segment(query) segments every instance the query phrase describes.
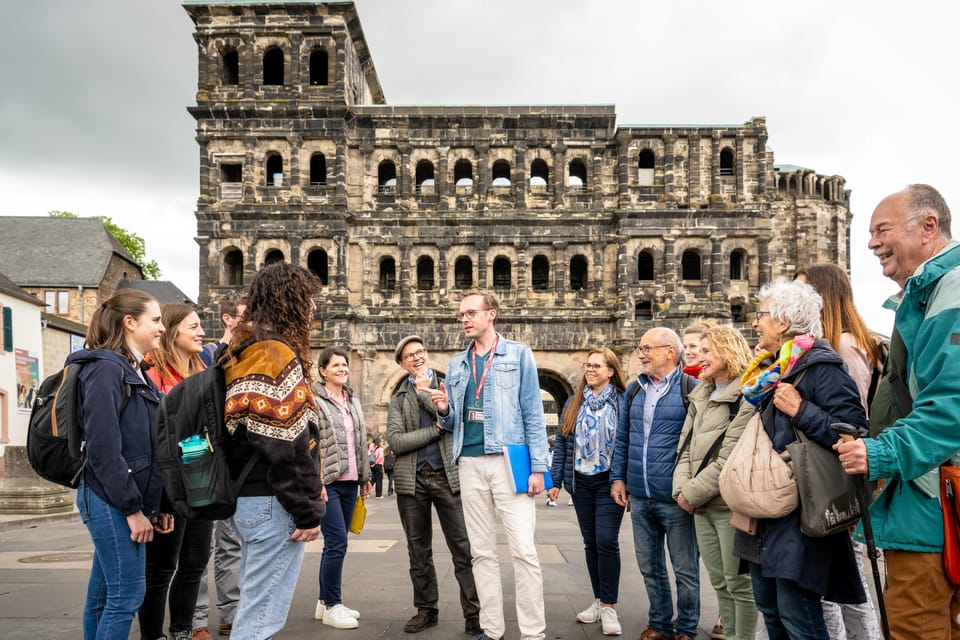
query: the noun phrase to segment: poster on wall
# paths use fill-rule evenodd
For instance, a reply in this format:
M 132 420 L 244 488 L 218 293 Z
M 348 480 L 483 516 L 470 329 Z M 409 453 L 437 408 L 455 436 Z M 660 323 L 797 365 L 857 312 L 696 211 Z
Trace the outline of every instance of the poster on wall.
M 15 362 L 17 382 L 17 408 L 19 413 L 29 413 L 32 408 L 34 400 L 37 394 L 39 383 L 39 358 L 37 353 L 15 348 Z
M 70 339 L 70 354 L 84 349 L 85 337 L 71 334 Z

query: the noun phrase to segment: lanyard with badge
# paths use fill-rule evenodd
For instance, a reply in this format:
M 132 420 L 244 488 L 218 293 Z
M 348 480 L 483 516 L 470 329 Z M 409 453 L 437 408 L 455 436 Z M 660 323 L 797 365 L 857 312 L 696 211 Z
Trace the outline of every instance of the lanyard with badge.
M 475 398 L 467 408 L 467 414 L 466 421 L 483 424 L 483 408 L 480 401 L 483 388 L 490 369 L 498 342 L 500 336 L 497 336 L 491 348 L 488 352 L 487 359 L 479 382 L 476 376 L 476 343 L 471 352 L 471 372 L 475 388 Z

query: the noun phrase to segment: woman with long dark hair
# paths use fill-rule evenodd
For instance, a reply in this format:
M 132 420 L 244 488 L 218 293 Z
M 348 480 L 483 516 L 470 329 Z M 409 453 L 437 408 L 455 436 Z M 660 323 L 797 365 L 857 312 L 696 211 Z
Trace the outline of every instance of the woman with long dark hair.
M 621 635 L 621 627 L 614 607 L 618 599 L 620 572 L 619 532 L 625 510 L 612 497 L 609 477 L 618 421 L 620 400 L 626 386 L 619 359 L 611 349 L 602 347 L 591 350 L 584 365 L 584 374 L 577 390 L 564 407 L 562 423 L 555 440 L 553 464 L 550 470 L 554 487 L 548 491 L 549 498 L 555 501 L 562 485 L 572 497 L 584 544 L 584 549 L 594 600 L 587 609 L 577 614 L 576 619 L 582 623 L 600 622 L 604 635 Z
M 310 320 L 316 308 L 312 298 L 319 290 L 319 280 L 303 268 L 283 262 L 265 267 L 255 275 L 250 287 L 244 322 L 235 329 L 224 362 L 227 391 L 225 410 L 226 426 L 234 438 L 230 464 L 235 478 L 253 457 L 254 464 L 241 489 L 233 524 L 242 540 L 241 559 L 241 595 L 231 635 L 234 640 L 259 640 L 275 636 L 284 626 L 303 559 L 305 543 L 318 539 L 324 511 L 317 445 L 319 439 L 317 411 L 310 385 L 312 381 L 309 342 Z
M 848 372 L 857 385 L 864 410 L 869 414 L 868 398 L 874 378 L 873 373 L 882 367 L 880 349 L 855 306 L 849 278 L 844 270 L 833 264 L 822 263 L 808 266 L 799 277 L 815 288 L 824 301 L 821 313 L 824 336 L 843 360 Z M 863 638 L 877 638 L 881 636 L 876 610 L 872 599 L 868 597 L 863 604 L 840 604 L 824 600 L 823 605 L 825 621 L 832 640 L 859 640 Z M 866 557 L 866 546 L 853 537 L 853 549 L 858 558 Z M 862 562 L 857 562 L 857 568 L 866 592 L 869 593 Z
M 94 544 L 94 555 L 83 613 L 83 640 L 126 640 L 145 593 L 144 545 L 152 540 L 155 533 L 167 533 L 172 526 L 172 518 L 159 512 L 162 487 L 152 428 L 160 397 L 154 385 L 139 370 L 144 354 L 156 348 L 164 332 L 159 305 L 153 297 L 139 290 L 121 289 L 102 304 L 92 315 L 86 338 L 86 349 L 70 354 L 65 363 L 84 363 L 79 377 L 80 393 L 79 422 L 83 430 L 87 460 L 77 491 L 77 508 Z
M 327 511 L 321 524 L 324 541 L 319 573 L 319 595 L 314 618 L 333 628 L 349 629 L 358 628 L 359 612 L 343 605 L 342 586 L 343 565 L 348 543 L 348 530 L 358 493 L 369 496 L 372 486 L 370 480 L 371 467 L 368 463 L 366 428 L 360 404 L 349 385 L 349 351 L 340 347 L 326 347 L 319 355 L 318 362 L 322 383 L 314 387 L 321 418 L 320 439 L 324 489 L 327 502 Z
M 169 588 L 170 632 L 173 640 L 190 640 L 192 633 L 192 619 L 198 593 L 200 580 L 209 558 L 213 522 L 206 520 L 190 520 L 174 514 L 174 531 L 169 535 L 157 537 L 147 545 L 146 570 L 147 591 L 139 612 L 140 635 L 143 640 L 164 638 L 163 625 L 167 596 Z M 153 366 L 147 370 L 147 375 L 164 395 L 185 378 L 201 371 L 205 368 L 200 357 L 204 334 L 199 317 L 193 306 L 185 304 L 167 304 L 162 307 L 162 321 L 167 329 L 160 341 L 159 346 L 147 355 L 147 359 Z

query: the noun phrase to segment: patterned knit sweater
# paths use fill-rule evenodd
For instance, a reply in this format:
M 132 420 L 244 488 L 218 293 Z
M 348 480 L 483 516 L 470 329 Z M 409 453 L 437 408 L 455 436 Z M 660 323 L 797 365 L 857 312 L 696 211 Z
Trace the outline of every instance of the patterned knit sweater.
M 231 456 L 231 469 L 235 478 L 253 453 L 259 454 L 259 459 L 241 489 L 240 496 L 273 495 L 292 516 L 298 528 L 305 529 L 318 526 L 325 512 L 325 506 L 320 497 L 322 487 L 318 456 L 318 416 L 312 393 L 305 379 L 299 358 L 284 342 L 265 340 L 253 344 L 243 351 L 237 360 L 225 366 L 227 389 L 225 412 L 227 428 L 234 437 L 234 450 Z

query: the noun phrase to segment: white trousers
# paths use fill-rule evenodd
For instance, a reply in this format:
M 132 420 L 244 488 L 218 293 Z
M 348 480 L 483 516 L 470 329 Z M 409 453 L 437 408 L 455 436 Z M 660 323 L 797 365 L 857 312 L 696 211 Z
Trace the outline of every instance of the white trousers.
M 481 608 L 480 624 L 486 634 L 495 639 L 501 639 L 505 632 L 502 588 L 497 550 L 497 519 L 503 525 L 514 568 L 517 618 L 522 640 L 541 640 L 545 638 L 545 618 L 542 575 L 535 545 L 536 500 L 525 493 L 516 493 L 501 455 L 488 455 L 479 457 L 462 457 L 458 460 L 463 511 L 471 549 L 474 576 Z

